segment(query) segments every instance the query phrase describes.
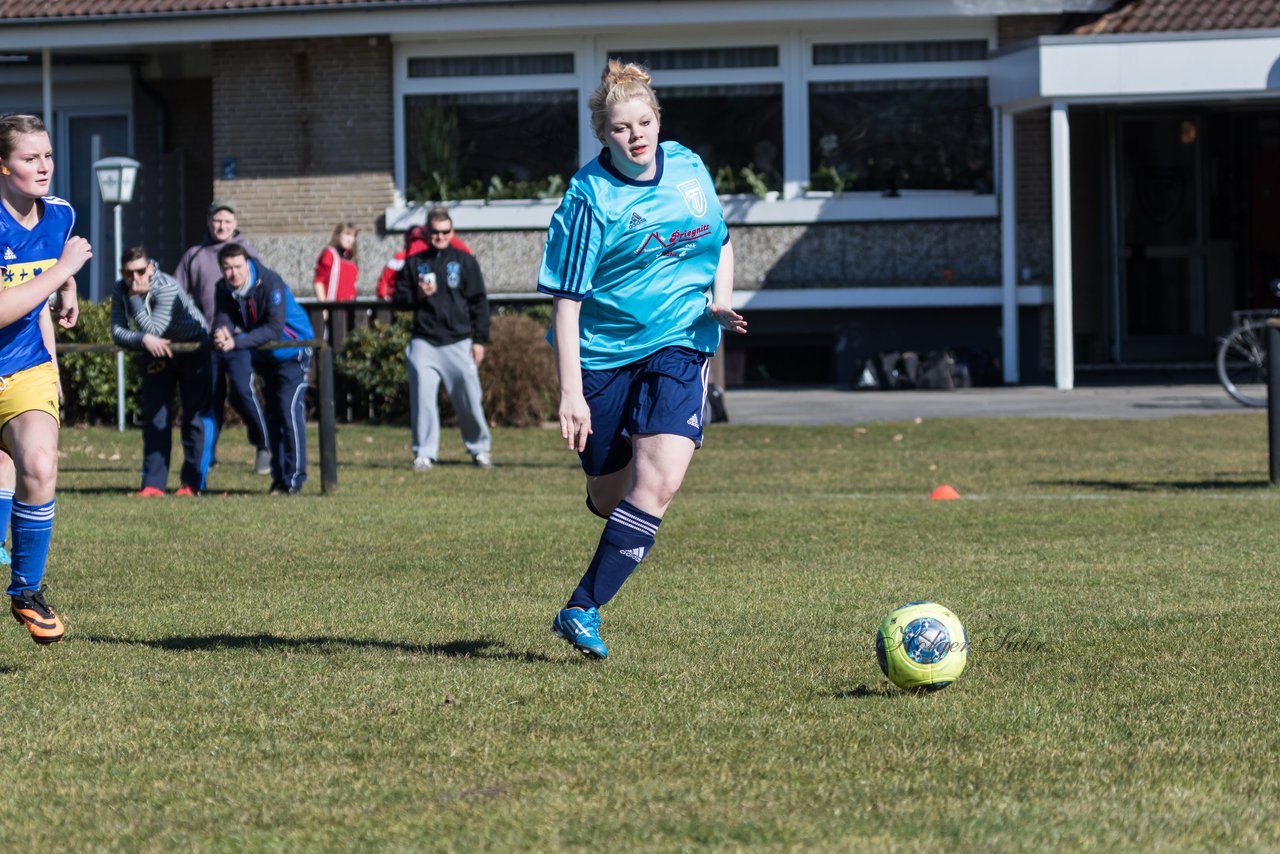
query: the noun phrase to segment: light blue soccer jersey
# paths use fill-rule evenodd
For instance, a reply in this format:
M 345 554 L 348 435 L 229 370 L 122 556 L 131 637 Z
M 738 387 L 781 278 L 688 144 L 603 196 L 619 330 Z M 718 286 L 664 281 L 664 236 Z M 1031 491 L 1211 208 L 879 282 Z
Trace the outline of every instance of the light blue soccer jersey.
M 71 235 L 75 219 L 74 210 L 68 202 L 56 197 L 43 197 L 44 212 L 40 222 L 30 230 L 17 222 L 4 205 L 0 203 L 0 284 L 5 288 L 14 287 L 30 280 L 55 264 L 61 256 L 64 245 Z M 0 329 L 0 376 L 6 376 L 50 361 L 51 357 L 43 342 L 39 327 L 39 315 L 46 305 L 41 303 L 24 317 Z
M 586 369 L 606 369 L 635 362 L 667 346 L 681 346 L 713 354 L 720 341 L 720 326 L 706 311 L 722 247 L 729 235 L 710 174 L 698 156 L 676 142 L 662 142 L 656 155 L 656 176 L 646 181 L 629 180 L 611 165 L 607 149 L 575 174 L 551 222 L 538 280 L 540 292 L 581 301 L 580 328 L 581 364 Z

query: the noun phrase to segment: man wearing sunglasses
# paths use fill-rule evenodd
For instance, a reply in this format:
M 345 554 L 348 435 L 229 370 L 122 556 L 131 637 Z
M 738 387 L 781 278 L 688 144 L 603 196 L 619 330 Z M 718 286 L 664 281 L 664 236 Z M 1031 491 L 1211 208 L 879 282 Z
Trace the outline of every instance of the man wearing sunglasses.
M 117 346 L 142 351 L 143 462 L 140 497 L 163 497 L 167 488 L 172 442 L 173 401 L 176 385 L 180 393 L 183 460 L 177 496 L 194 496 L 204 492 L 216 434 L 211 406 L 212 378 L 209 328 L 203 312 L 176 279 L 161 272 L 143 247 L 132 247 L 123 254 L 121 277 L 113 286 L 111 310 L 112 336 Z M 194 351 L 174 351 L 172 343 L 189 342 L 203 345 Z
M 392 299 L 396 308 L 414 310 L 411 338 L 407 353 L 410 393 L 410 408 L 415 472 L 430 470 L 438 458 L 440 431 L 437 395 L 442 382 L 458 417 L 465 447 L 477 467 L 490 468 L 490 432 L 482 406 L 482 392 L 478 368 L 483 359 L 490 332 L 489 310 L 483 278 L 475 257 L 451 245 L 454 234 L 450 212 L 442 206 L 433 208 L 427 214 L 427 249 L 407 258 L 397 277 Z

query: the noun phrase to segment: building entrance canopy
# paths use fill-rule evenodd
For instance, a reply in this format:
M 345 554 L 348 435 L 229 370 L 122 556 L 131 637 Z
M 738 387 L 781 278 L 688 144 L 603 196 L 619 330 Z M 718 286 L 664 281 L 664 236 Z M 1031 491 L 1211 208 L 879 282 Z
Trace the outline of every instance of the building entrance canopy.
M 1071 131 L 1069 107 L 1090 105 L 1145 106 L 1185 103 L 1219 105 L 1280 100 L 1280 29 L 1258 30 L 1051 36 L 1040 37 L 1032 44 L 999 53 L 990 62 L 990 102 L 1002 115 L 1002 147 L 1013 150 L 1013 114 L 1047 107 L 1050 111 L 1054 306 L 1054 368 L 1056 385 L 1062 390 L 1074 387 L 1074 346 L 1071 205 Z M 1010 239 L 1017 203 L 1013 180 L 1002 185 L 1002 216 Z M 1004 290 L 1010 294 L 1017 285 L 1016 254 L 1006 247 L 1002 268 Z

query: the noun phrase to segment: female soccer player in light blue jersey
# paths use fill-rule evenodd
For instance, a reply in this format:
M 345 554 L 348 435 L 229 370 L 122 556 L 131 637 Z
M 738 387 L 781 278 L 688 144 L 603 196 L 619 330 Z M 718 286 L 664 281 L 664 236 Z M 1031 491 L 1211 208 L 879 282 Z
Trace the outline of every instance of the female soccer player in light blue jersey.
M 594 556 L 580 582 L 554 620 L 551 629 L 585 655 L 602 660 L 609 653 L 599 634 L 599 608 L 610 600 L 654 544 L 656 532 L 702 439 L 708 365 L 724 330 L 745 334 L 747 323 L 732 309 L 733 249 L 710 175 L 698 156 L 676 142 L 659 143 L 660 107 L 644 68 L 611 60 L 589 102 L 593 131 L 606 148 L 574 176 L 551 223 L 538 280 L 539 290 L 553 295 L 553 338 L 560 388 L 559 419 L 564 440 L 580 457 L 587 480 L 587 506 L 607 521 Z
M 45 602 L 43 579 L 53 523 L 59 418 L 57 369 L 53 359 L 53 327 L 47 302 L 56 293 L 54 309 L 59 325 L 70 329 L 79 317 L 74 276 L 92 255 L 88 241 L 71 235 L 75 214 L 69 203 L 50 195 L 53 164 L 51 141 L 41 119 L 28 115 L 0 116 L 0 414 L 0 447 L 7 455 L 0 462 L 0 539 L 9 530 L 11 553 L 0 556 L 0 563 L 11 563 L 8 589 L 13 617 L 26 628 L 37 643 L 48 644 L 61 640 L 65 630 L 60 616 Z

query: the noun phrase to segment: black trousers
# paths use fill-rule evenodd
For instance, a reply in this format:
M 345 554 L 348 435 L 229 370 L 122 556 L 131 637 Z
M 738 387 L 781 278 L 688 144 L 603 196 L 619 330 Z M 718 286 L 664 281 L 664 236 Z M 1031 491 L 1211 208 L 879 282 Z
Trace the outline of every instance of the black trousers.
M 209 350 L 190 353 L 178 353 L 171 357 L 154 357 L 144 353 L 142 386 L 143 446 L 142 487 L 167 488 L 172 448 L 173 405 L 176 387 L 180 395 L 181 405 L 180 435 L 183 452 L 183 463 L 180 473 L 180 484 L 204 491 L 216 436 L 216 429 L 210 404 L 212 391 L 212 358 Z

